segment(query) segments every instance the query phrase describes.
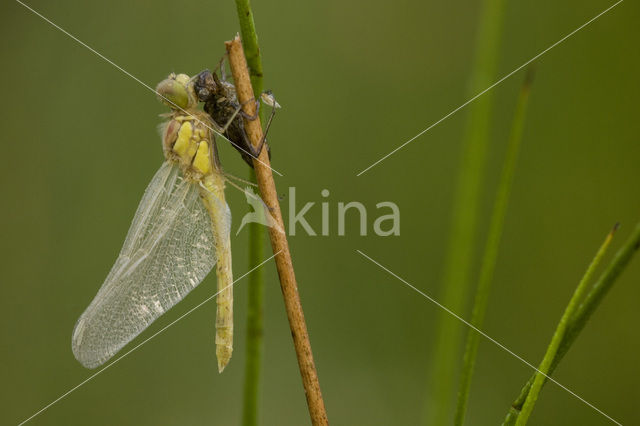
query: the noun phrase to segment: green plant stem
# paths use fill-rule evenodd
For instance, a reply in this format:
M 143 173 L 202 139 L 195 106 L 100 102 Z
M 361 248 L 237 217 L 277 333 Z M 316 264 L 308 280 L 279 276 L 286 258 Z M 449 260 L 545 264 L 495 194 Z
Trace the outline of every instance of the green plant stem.
M 249 276 L 248 288 L 247 328 L 246 347 L 245 374 L 242 425 L 247 426 L 254 426 L 258 424 L 258 416 L 259 394 L 262 360 L 263 336 L 264 277 L 263 272 L 258 268 L 259 274 Z M 264 230 L 259 223 L 250 223 L 249 228 L 249 267 L 251 268 L 257 265 L 264 255 Z M 250 180 L 255 181 L 255 173 L 251 169 Z
M 585 326 L 592 314 L 597 308 L 640 246 L 640 224 L 639 222 L 629 238 L 620 249 L 596 282 L 590 289 L 586 296 L 570 318 L 563 337 L 555 355 L 548 369 L 547 375 L 551 375 Z M 537 375 L 535 373 L 525 385 L 517 398 L 512 404 L 502 426 L 511 426 L 515 424 L 524 405 Z
M 475 241 L 476 221 L 481 184 L 483 180 L 493 93 L 489 91 L 474 101 L 470 107 L 469 116 L 463 146 L 463 150 L 453 208 L 453 215 L 443 275 L 440 299 L 442 303 L 454 312 L 461 314 L 468 296 L 469 278 Z M 456 320 L 444 312 L 439 316 L 436 334 L 434 351 L 431 361 L 429 395 L 428 402 L 425 407 L 427 424 L 440 426 L 450 423 L 451 407 L 455 377 L 455 366 L 459 356 L 460 339 L 462 330 Z M 485 0 L 480 20 L 474 65 L 470 88 L 473 96 L 490 85 L 496 74 L 499 41 L 502 27 L 505 0 Z
M 242 425 L 247 426 L 256 426 L 258 422 L 259 395 L 262 359 L 263 337 L 264 275 L 263 269 L 259 269 L 249 276 L 248 291 L 247 326 L 245 374 Z M 236 5 L 244 51 L 248 66 L 255 98 L 258 99 L 263 89 L 263 74 L 260 50 L 251 7 L 249 0 L 236 0 Z M 264 255 L 264 245 L 265 235 L 263 227 L 257 223 L 250 223 L 249 228 L 249 239 L 248 262 L 250 268 L 259 264 Z M 251 169 L 249 173 L 249 181 L 256 182 L 255 171 Z M 264 118 L 262 109 L 260 113 L 262 123 Z
M 514 116 L 506 155 L 493 209 L 490 226 L 483 257 L 471 320 L 472 324 L 478 329 L 482 328 L 487 306 L 503 228 L 504 220 L 519 150 L 533 74 L 533 69 L 529 68 L 521 89 Z M 470 386 L 478 348 L 480 334 L 472 329 L 468 331 L 454 423 L 457 426 L 463 425 L 465 416 Z
M 257 100 L 263 90 L 263 71 L 261 59 L 261 54 L 258 42 L 251 5 L 249 0 L 235 0 L 238 15 L 244 52 L 249 70 L 252 86 L 254 90 L 254 95 Z
M 524 426 L 526 425 L 537 400 L 542 387 L 546 380 L 552 363 L 556 356 L 560 345 L 565 335 L 570 320 L 578 306 L 579 302 L 584 296 L 595 270 L 600 263 L 605 253 L 611 242 L 618 224 L 608 235 L 588 267 L 585 273 L 574 292 L 568 304 L 552 337 L 551 341 L 535 375 L 535 377 L 526 400 L 516 422 L 516 426 Z

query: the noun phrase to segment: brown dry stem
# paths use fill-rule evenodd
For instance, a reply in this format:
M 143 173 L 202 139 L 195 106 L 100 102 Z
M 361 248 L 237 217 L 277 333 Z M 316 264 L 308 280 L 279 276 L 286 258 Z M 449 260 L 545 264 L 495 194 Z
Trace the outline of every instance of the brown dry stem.
M 290 252 L 286 235 L 283 231 L 285 229 L 266 146 L 262 150 L 258 159 L 253 161 L 258 185 L 263 200 L 269 208 L 277 226 L 270 226 L 269 233 L 273 252 L 277 254 L 275 259 L 288 318 L 311 419 L 313 425 L 328 425 L 328 420 L 315 365 L 308 333 L 300 300 Z M 225 43 L 226 48 L 239 102 L 243 105 L 244 112 L 249 116 L 254 116 L 256 111 L 253 91 L 240 37 L 236 35 L 234 39 Z M 261 123 L 259 118 L 251 120 L 245 118 L 244 122 L 246 132 L 253 146 L 257 147 L 262 139 L 263 133 Z

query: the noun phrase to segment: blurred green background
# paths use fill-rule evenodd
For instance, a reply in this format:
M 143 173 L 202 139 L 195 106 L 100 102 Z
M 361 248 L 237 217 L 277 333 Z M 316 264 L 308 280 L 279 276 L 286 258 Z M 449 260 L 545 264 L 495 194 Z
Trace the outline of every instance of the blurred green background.
M 286 176 L 275 179 L 281 194 L 295 186 L 297 204 L 317 202 L 306 217 L 318 232 L 321 224 L 320 201 L 330 201 L 331 236 L 307 236 L 301 229 L 289 239 L 328 414 L 333 425 L 415 425 L 423 416 L 429 362 L 438 308 L 357 254 L 359 248 L 431 296 L 438 295 L 467 109 L 459 112 L 359 178 L 355 174 L 467 100 L 480 1 L 327 2 L 255 2 L 253 6 L 264 61 L 265 87 L 273 89 L 283 107 L 270 132 L 274 167 Z M 92 374 L 72 357 L 70 341 L 75 321 L 94 296 L 116 257 L 143 191 L 163 159 L 156 127 L 165 109 L 148 90 L 17 3 L 3 1 L 0 30 L 3 75 L 0 238 L 1 424 L 17 424 Z M 487 319 L 483 330 L 529 361 L 537 365 L 569 297 L 601 240 L 616 221 L 623 222 L 611 252 L 621 244 L 640 217 L 640 152 L 637 98 L 640 93 L 639 6 L 628 0 L 539 59 Z M 246 280 L 236 284 L 236 333 L 234 357 L 222 376 L 217 374 L 213 348 L 215 302 L 210 302 L 32 420 L 33 425 L 239 425 L 245 344 Z M 192 73 L 215 66 L 238 26 L 233 1 L 122 1 L 99 2 L 31 0 L 28 4 L 152 87 L 170 71 Z M 640 330 L 638 323 L 640 261 L 634 259 L 558 369 L 555 378 L 623 424 L 639 424 Z M 262 425 L 299 425 L 308 423 L 305 401 L 274 265 L 266 267 L 266 329 L 261 410 Z M 613 3 L 601 0 L 555 2 L 546 0 L 508 3 L 497 75 L 505 75 Z M 466 419 L 469 425 L 498 425 L 532 370 L 488 341 L 482 341 Z M 478 251 L 482 246 L 523 71 L 495 87 L 490 153 L 479 221 Z M 536 425 L 607 425 L 609 421 L 556 385 L 547 385 L 530 421 Z M 380 238 L 371 232 L 379 201 L 394 201 L 401 209 L 401 236 Z M 359 237 L 356 216 L 350 216 L 346 236 L 337 236 L 337 202 L 361 201 L 369 211 L 369 236 Z M 216 279 L 210 276 L 187 298 L 148 329 L 138 343 L 213 293 Z M 247 230 L 233 238 L 235 276 L 247 271 Z M 219 143 L 225 169 L 246 177 L 246 166 L 228 145 Z M 234 219 L 233 234 L 247 208 L 242 192 L 227 190 Z M 286 216 L 289 198 L 282 200 Z

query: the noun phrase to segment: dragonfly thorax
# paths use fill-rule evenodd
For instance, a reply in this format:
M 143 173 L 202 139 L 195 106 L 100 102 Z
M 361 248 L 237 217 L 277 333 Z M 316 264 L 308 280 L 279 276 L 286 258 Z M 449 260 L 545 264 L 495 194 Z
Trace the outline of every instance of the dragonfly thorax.
M 208 116 L 202 112 L 195 110 L 185 114 L 175 112 L 167 124 L 163 133 L 163 149 L 166 159 L 173 163 L 177 163 L 181 168 L 186 179 L 194 181 L 199 181 L 204 177 L 219 170 L 215 142 L 212 134 L 210 120 Z
M 173 112 L 169 114 L 170 120 L 166 123 L 163 133 L 163 151 L 166 159 L 172 163 L 178 164 L 182 170 L 185 179 L 192 181 L 200 181 L 206 176 L 220 169 L 214 137 L 212 130 L 212 122 L 210 116 L 197 109 L 198 99 L 196 95 L 193 80 L 187 74 L 171 74 L 157 85 L 156 90 L 161 101 L 170 107 Z

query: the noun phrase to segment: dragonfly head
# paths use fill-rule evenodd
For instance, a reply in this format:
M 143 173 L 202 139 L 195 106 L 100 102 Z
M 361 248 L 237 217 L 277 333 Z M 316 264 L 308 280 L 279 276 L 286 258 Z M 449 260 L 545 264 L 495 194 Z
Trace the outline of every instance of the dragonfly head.
M 194 90 L 192 79 L 185 74 L 177 74 L 171 73 L 167 78 L 159 83 L 156 88 L 156 93 L 158 94 L 160 101 L 164 103 L 174 110 L 195 108 L 197 104 L 197 99 Z

